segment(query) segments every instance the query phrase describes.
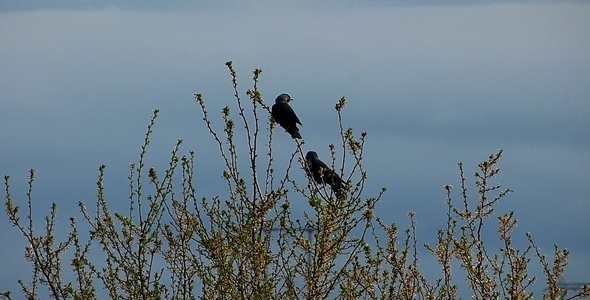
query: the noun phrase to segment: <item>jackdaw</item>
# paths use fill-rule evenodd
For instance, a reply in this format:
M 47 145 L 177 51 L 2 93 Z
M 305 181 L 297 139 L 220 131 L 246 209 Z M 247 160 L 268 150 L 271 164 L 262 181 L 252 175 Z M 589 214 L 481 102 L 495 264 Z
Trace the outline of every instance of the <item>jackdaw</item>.
M 306 170 L 309 176 L 312 177 L 315 182 L 319 184 L 328 184 L 332 189 L 338 198 L 341 198 L 346 189 L 346 184 L 335 171 L 328 167 L 324 162 L 320 160 L 317 153 L 313 151 L 308 151 L 305 158 L 307 162 L 306 166 Z
M 283 93 L 276 98 L 275 103 L 272 107 L 271 114 L 275 121 L 281 126 L 290 134 L 293 139 L 302 139 L 296 124 L 302 125 L 299 119 L 293 110 L 288 103 L 294 99 L 287 94 Z

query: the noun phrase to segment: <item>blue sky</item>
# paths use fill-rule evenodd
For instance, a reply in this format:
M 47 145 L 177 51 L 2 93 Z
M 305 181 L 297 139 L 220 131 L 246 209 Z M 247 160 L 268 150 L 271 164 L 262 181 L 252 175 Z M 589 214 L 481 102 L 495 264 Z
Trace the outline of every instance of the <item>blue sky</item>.
M 292 104 L 304 125 L 301 130 L 308 150 L 316 150 L 323 159 L 328 157 L 328 144 L 339 142 L 334 104 L 344 95 L 348 100 L 344 124 L 368 133 L 366 168 L 369 173 L 368 197 L 375 196 L 382 186 L 389 188 L 380 208 L 392 222 L 407 226 L 406 212 L 415 211 L 422 242 L 434 243 L 437 229 L 444 226 L 444 184 L 459 185 L 457 162 L 465 162 L 468 176 L 476 172 L 476 165 L 498 149 L 505 149 L 499 183 L 516 191 L 499 205 L 498 213 L 514 211 L 520 222 L 514 238 L 524 245 L 524 232 L 530 232 L 546 254 L 551 254 L 554 242 L 571 251 L 570 266 L 564 279 L 569 282 L 590 282 L 590 105 L 590 6 L 582 2 L 486 1 L 476 5 L 458 0 L 442 6 L 426 2 L 414 6 L 408 1 L 325 2 L 320 5 L 305 1 L 277 4 L 260 0 L 246 5 L 232 0 L 213 5 L 205 2 L 173 1 L 166 5 L 149 6 L 130 1 L 122 7 L 117 1 L 87 1 L 84 6 L 70 1 L 54 1 L 51 6 L 37 2 L 4 1 L 0 6 L 0 174 L 11 174 L 12 195 L 24 205 L 27 169 L 38 169 L 34 195 L 39 226 L 51 203 L 58 202 L 62 216 L 79 215 L 74 204 L 80 200 L 90 203 L 94 200 L 97 169 L 102 164 L 107 164 L 107 191 L 115 203 L 126 201 L 128 164 L 136 161 L 152 109 L 161 109 L 148 164 L 164 167 L 176 140 L 185 139 L 184 150 L 194 149 L 202 160 L 197 163 L 205 169 L 221 169 L 192 93 L 203 93 L 213 115 L 233 99 L 226 62 L 231 59 L 238 72 L 242 94 L 251 86 L 252 69 L 262 68 L 260 88 L 268 104 L 283 91 L 297 99 Z M 29 279 L 29 269 L 23 257 L 24 240 L 0 213 L 0 249 L 0 269 L 14 269 L 12 273 L 0 272 L 0 290 L 17 290 L 15 278 Z M 290 153 L 295 145 L 286 134 L 277 136 L 278 155 Z M 218 194 L 215 183 L 203 176 L 201 191 L 206 197 Z

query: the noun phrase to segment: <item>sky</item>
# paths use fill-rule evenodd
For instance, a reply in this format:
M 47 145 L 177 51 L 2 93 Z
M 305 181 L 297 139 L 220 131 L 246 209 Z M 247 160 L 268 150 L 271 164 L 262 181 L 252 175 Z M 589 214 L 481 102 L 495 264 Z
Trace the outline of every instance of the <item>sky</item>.
M 301 130 L 307 150 L 314 150 L 327 161 L 330 143 L 339 144 L 338 127 L 334 106 L 344 95 L 349 105 L 343 112 L 345 126 L 368 132 L 364 159 L 369 178 L 366 197 L 376 196 L 382 186 L 388 189 L 378 209 L 387 222 L 407 226 L 407 212 L 416 211 L 419 238 L 425 243 L 435 244 L 437 229 L 445 226 L 445 184 L 459 185 L 458 162 L 464 162 L 474 200 L 473 176 L 479 162 L 503 148 L 499 184 L 514 191 L 495 208 L 498 214 L 514 211 L 519 223 L 514 239 L 517 245 L 526 245 L 525 232 L 530 232 L 544 253 L 551 256 L 554 243 L 571 252 L 566 282 L 590 282 L 590 54 L 590 6 L 582 1 L 449 1 L 443 3 L 432 1 L 362 1 L 286 2 L 254 1 L 246 4 L 236 1 L 209 2 L 180 0 L 148 5 L 140 1 L 85 1 L 83 5 L 75 1 L 2 1 L 0 10 L 0 174 L 11 176 L 12 195 L 19 204 L 25 206 L 28 168 L 38 170 L 33 196 L 38 230 L 53 201 L 58 203 L 60 215 L 81 217 L 74 203 L 94 201 L 99 165 L 107 164 L 107 196 L 124 211 L 130 163 L 137 162 L 146 129 L 153 109 L 160 109 L 147 163 L 164 169 L 177 139 L 184 139 L 183 151 L 195 150 L 201 170 L 221 170 L 221 162 L 192 94 L 202 92 L 213 117 L 226 105 L 234 105 L 230 77 L 224 63 L 231 60 L 237 70 L 241 95 L 252 85 L 252 70 L 262 68 L 259 88 L 268 104 L 285 91 L 296 99 L 292 104 L 303 124 Z M 5 214 L 0 214 L 0 270 L 14 270 L 0 273 L 0 290 L 18 290 L 16 278 L 30 279 L 30 268 L 23 256 L 26 241 L 9 223 Z M 223 188 L 215 174 L 196 182 L 204 196 L 214 196 Z M 296 147 L 287 134 L 276 133 L 277 156 L 286 158 Z M 454 199 L 460 200 L 458 188 L 454 188 Z M 542 274 L 532 270 L 542 283 Z

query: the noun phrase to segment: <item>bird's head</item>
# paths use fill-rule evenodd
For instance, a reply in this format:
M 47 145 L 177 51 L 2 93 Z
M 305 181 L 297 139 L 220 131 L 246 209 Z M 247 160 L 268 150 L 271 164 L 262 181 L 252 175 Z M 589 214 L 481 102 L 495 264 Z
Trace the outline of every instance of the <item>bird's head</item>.
M 283 93 L 276 98 L 275 103 L 287 103 L 293 100 L 293 98 L 289 95 L 285 93 Z
M 305 160 L 310 160 L 312 161 L 317 160 L 319 159 L 318 154 L 314 151 L 308 151 L 305 158 L 307 159 Z

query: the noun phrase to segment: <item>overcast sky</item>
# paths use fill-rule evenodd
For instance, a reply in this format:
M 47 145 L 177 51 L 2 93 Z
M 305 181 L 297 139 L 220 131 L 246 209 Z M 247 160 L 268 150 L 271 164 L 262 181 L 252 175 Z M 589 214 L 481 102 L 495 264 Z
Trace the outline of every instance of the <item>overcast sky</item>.
M 469 177 L 476 171 L 477 164 L 501 148 L 505 150 L 499 183 L 515 191 L 498 206 L 497 213 L 514 212 L 520 222 L 514 240 L 525 246 L 525 232 L 531 232 L 544 253 L 551 255 L 554 243 L 571 251 L 570 265 L 564 279 L 569 282 L 590 282 L 590 25 L 590 5 L 581 2 L 485 1 L 473 6 L 471 1 L 453 1 L 446 5 L 434 5 L 426 1 L 417 6 L 408 1 L 325 2 L 320 5 L 305 1 L 279 5 L 260 0 L 247 5 L 231 1 L 214 4 L 189 1 L 172 1 L 165 5 L 146 6 L 132 1 L 85 1 L 84 6 L 70 1 L 54 1 L 49 6 L 32 1 L 3 1 L 0 5 L 0 173 L 11 175 L 13 197 L 24 206 L 28 168 L 38 169 L 34 194 L 38 230 L 52 202 L 58 202 L 61 216 L 80 216 L 74 203 L 81 200 L 92 204 L 99 165 L 106 164 L 108 201 L 121 203 L 126 200 L 128 165 L 136 161 L 153 108 L 162 112 L 155 129 L 148 164 L 164 168 L 176 140 L 185 139 L 184 153 L 194 148 L 199 156 L 198 166 L 208 172 L 221 164 L 192 94 L 203 93 L 214 117 L 224 105 L 234 105 L 226 61 L 232 60 L 238 73 L 242 96 L 251 85 L 252 69 L 263 69 L 259 86 L 267 104 L 284 91 L 297 99 L 291 104 L 301 118 L 306 150 L 314 150 L 327 161 L 329 144 L 339 141 L 334 105 L 342 95 L 348 99 L 348 108 L 344 111 L 345 125 L 369 133 L 365 158 L 369 179 L 366 197 L 376 196 L 381 186 L 389 188 L 379 208 L 387 222 L 407 226 L 406 213 L 415 210 L 421 241 L 433 244 L 445 220 L 445 184 L 459 185 L 457 162 L 464 161 Z M 30 270 L 22 255 L 26 243 L 4 214 L 0 214 L 0 270 L 15 270 L 0 273 L 0 290 L 18 290 L 16 278 L 30 279 Z M 205 177 L 197 183 L 204 197 L 218 194 L 219 173 Z M 294 142 L 281 131 L 276 138 L 278 160 L 294 150 Z M 455 200 L 459 202 L 459 190 L 454 189 Z

